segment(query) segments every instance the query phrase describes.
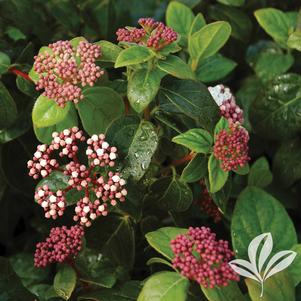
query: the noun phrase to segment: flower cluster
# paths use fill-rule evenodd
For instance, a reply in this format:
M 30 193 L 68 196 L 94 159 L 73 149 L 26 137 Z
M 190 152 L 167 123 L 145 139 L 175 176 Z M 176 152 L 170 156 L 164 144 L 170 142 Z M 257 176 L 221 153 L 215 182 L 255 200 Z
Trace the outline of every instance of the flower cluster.
M 244 120 L 243 115 L 243 111 L 236 103 L 235 98 L 228 87 L 226 87 L 220 84 L 213 87 L 208 87 L 208 89 L 213 98 L 219 107 L 220 109 L 221 115 L 226 118 L 229 122 L 230 123 L 236 123 L 243 124 Z
M 203 181 L 200 181 L 200 185 L 202 189 L 201 197 L 200 200 L 197 201 L 197 204 L 202 208 L 200 209 L 210 217 L 213 218 L 214 222 L 217 223 L 222 220 L 222 215 L 209 193 L 207 188 Z
M 64 107 L 66 102 L 70 101 L 76 103 L 83 99 L 82 91 L 81 87 L 89 86 L 93 86 L 97 79 L 101 77 L 104 73 L 95 62 L 97 58 L 102 54 L 99 46 L 90 43 L 86 41 L 80 41 L 77 47 L 73 47 L 70 41 L 58 41 L 48 46 L 49 48 L 35 56 L 34 71 L 38 74 L 39 78 L 36 84 L 36 90 L 44 90 L 43 95 L 56 101 L 59 106 Z
M 167 26 L 162 22 L 158 22 L 151 18 L 141 18 L 138 22 L 143 28 L 122 28 L 118 29 L 116 33 L 118 41 L 128 42 L 149 47 L 157 51 L 177 40 L 178 36 L 176 32 L 171 28 Z
M 187 234 L 179 235 L 173 240 L 171 242 L 171 248 L 174 253 L 173 266 L 181 271 L 181 274 L 191 280 L 194 280 L 206 288 L 208 287 L 213 288 L 216 286 L 227 286 L 230 281 L 239 281 L 239 277 L 231 268 L 228 263 L 234 254 L 230 249 L 227 241 L 221 240 L 216 240 L 216 235 L 211 232 L 210 228 L 203 227 L 199 228 L 194 228 L 190 227 Z
M 52 228 L 50 232 L 49 236 L 46 241 L 37 243 L 36 247 L 36 251 L 34 257 L 34 265 L 37 267 L 45 267 L 49 264 L 56 262 L 61 263 L 76 256 L 82 248 L 82 238 L 84 235 L 84 230 L 80 225 L 75 225 L 69 229 L 65 226 Z
M 85 136 L 76 126 L 71 129 L 67 129 L 60 133 L 55 132 L 52 134 L 53 138 L 51 145 L 39 145 L 33 159 L 28 162 L 29 174 L 35 179 L 48 176 L 54 171 L 61 172 L 67 178 L 68 186 L 61 187 L 56 191 L 51 191 L 47 185 L 38 188 L 35 194 L 35 198 L 40 205 L 44 208 L 46 218 L 51 218 L 55 219 L 63 214 L 66 206 L 66 193 L 71 190 L 84 191 L 85 197 L 79 200 L 75 209 L 74 220 L 79 222 L 81 225 L 90 226 L 92 220 L 101 215 L 103 216 L 108 215 L 109 205 L 114 206 L 119 202 L 123 202 L 127 193 L 125 187 L 126 181 L 121 178 L 120 174 L 112 171 L 117 157 L 117 148 L 106 142 L 103 134 L 93 136 L 87 140 L 87 146 L 86 153 L 88 161 L 88 166 L 79 162 L 77 155 L 79 150 L 78 143 L 86 140 Z M 56 150 L 60 157 L 65 157 L 71 160 L 67 164 L 60 166 L 56 159 L 51 158 Z
M 248 147 L 249 135 L 246 129 L 242 127 L 238 124 L 230 124 L 228 129 L 223 129 L 216 135 L 215 140 L 214 148 L 213 152 L 216 159 L 221 160 L 221 167 L 224 171 L 237 170 L 237 168 L 245 166 L 250 159 L 248 155 Z

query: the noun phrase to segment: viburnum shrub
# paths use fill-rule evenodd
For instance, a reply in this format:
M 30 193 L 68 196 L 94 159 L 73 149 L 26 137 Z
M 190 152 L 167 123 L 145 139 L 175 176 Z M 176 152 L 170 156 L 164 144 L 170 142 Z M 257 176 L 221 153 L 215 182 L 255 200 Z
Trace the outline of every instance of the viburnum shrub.
M 0 245 L 0 300 L 15 301 L 81 300 L 114 301 L 191 301 L 198 300 L 221 301 L 298 301 L 301 295 L 300 195 L 301 191 L 301 78 L 300 73 L 301 17 L 299 1 L 189 0 L 78 1 L 4 0 L 0 2 Z

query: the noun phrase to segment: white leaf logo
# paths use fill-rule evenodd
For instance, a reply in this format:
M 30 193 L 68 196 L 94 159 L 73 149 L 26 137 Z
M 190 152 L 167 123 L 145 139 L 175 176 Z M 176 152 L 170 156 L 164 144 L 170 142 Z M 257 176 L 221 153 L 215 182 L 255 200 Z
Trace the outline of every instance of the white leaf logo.
M 271 254 L 273 247 L 273 241 L 271 233 L 264 233 L 254 238 L 249 245 L 248 249 L 248 253 L 249 261 L 240 259 L 236 259 L 229 262 L 230 267 L 237 273 L 245 277 L 255 280 L 261 284 L 261 292 L 260 297 L 263 297 L 264 281 L 272 276 L 288 267 L 292 263 L 298 253 L 288 250 L 278 252 L 267 262 L 268 259 Z M 260 244 L 262 247 L 259 253 Z M 265 267 L 263 272 L 264 265 Z

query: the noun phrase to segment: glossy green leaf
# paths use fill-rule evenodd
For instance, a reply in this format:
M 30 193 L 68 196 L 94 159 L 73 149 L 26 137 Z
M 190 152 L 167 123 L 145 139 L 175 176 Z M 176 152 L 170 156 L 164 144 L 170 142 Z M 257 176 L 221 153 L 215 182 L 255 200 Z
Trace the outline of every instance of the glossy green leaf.
M 32 120 L 36 127 L 46 127 L 54 125 L 61 121 L 65 118 L 69 111 L 73 103 L 67 102 L 64 108 L 58 106 L 56 102 L 55 101 L 50 99 L 45 96 L 41 95 L 42 96 L 39 96 L 34 105 L 32 115 Z
M 192 183 L 197 181 L 204 177 L 207 173 L 207 160 L 205 156 L 201 154 L 197 154 L 186 166 L 183 170 L 181 176 L 181 180 L 188 183 Z
M 83 90 L 84 99 L 77 104 L 78 111 L 84 128 L 86 132 L 90 135 L 104 133 L 110 124 L 113 120 L 118 118 L 123 115 L 124 111 L 124 103 L 120 95 L 110 88 L 106 87 L 93 87 Z
M 186 278 L 175 272 L 160 272 L 155 274 L 148 278 L 143 287 L 138 297 L 137 301 L 172 301 L 170 300 L 184 301 L 186 300 L 189 284 L 189 280 Z
M 0 52 L 0 75 L 6 73 L 8 70 L 10 66 L 11 62 L 10 58 L 6 53 L 2 52 Z
M 270 170 L 269 164 L 266 158 L 265 157 L 261 157 L 255 161 L 251 167 L 250 172 L 248 178 L 248 185 L 251 186 L 255 186 L 263 188 L 267 186 L 271 183 L 273 179 L 273 175 Z
M 177 212 L 182 212 L 187 210 L 191 204 L 193 197 L 192 192 L 189 186 L 176 175 L 168 177 L 162 177 L 154 182 L 149 188 L 153 202 L 157 204 L 161 208 L 165 210 L 169 210 Z
M 198 66 L 196 72 L 196 78 L 203 82 L 206 83 L 217 81 L 223 78 L 233 71 L 237 64 L 236 62 L 219 54 L 218 54 L 211 56 L 201 61 L 201 62 Z
M 301 281 L 301 276 L 300 272 L 301 268 L 301 244 L 296 244 L 290 249 L 293 251 L 297 253 L 297 254 L 292 264 L 287 269 L 293 281 L 295 286 L 297 286 Z
M 115 68 L 118 68 L 133 65 L 142 63 L 146 62 L 155 56 L 155 53 L 150 49 L 146 47 L 142 46 L 132 46 L 132 47 L 122 50 L 119 54 L 116 60 L 115 64 Z
M 13 26 L 8 26 L 6 29 L 5 33 L 14 41 L 16 42 L 20 40 L 25 40 L 26 38 L 26 37 L 22 31 L 18 28 Z
M 247 278 L 245 281 L 247 285 L 250 297 L 252 301 L 256 301 L 260 300 L 265 301 L 279 301 L 288 300 L 295 301 L 295 294 L 294 283 L 287 270 L 281 272 L 276 274 L 269 278 L 264 282 L 263 295 L 264 296 L 260 297 L 261 293 L 261 284 L 251 279 Z
M 300 31 L 296 31 L 291 34 L 290 35 L 287 42 L 288 47 L 292 49 L 297 49 L 295 50 L 301 51 L 301 33 Z
M 274 253 L 284 250 L 288 250 L 297 243 L 296 231 L 292 222 L 285 209 L 279 201 L 272 196 L 261 189 L 256 187 L 247 187 L 239 196 L 232 216 L 231 227 L 232 243 L 235 251 L 238 258 L 243 259 L 248 259 L 248 248 L 250 241 L 260 234 L 268 232 L 272 234 L 274 244 L 273 249 Z
M 195 128 L 176 136 L 172 139 L 173 142 L 184 146 L 193 151 L 197 153 L 201 153 L 206 154 L 210 151 L 213 143 L 213 139 L 209 132 L 205 130 L 201 129 Z
M 301 76 L 294 74 L 284 74 L 272 80 L 252 104 L 250 112 L 250 117 L 252 125 L 258 135 L 277 140 L 281 139 L 285 139 L 296 136 L 301 130 L 301 97 L 300 92 Z
M 76 285 L 76 273 L 74 269 L 71 266 L 67 265 L 61 265 L 59 269 L 54 278 L 54 282 L 53 284 L 55 291 L 59 296 L 65 300 L 69 300 Z
M 263 8 L 258 10 L 254 13 L 257 20 L 260 25 L 266 32 L 268 34 L 278 43 L 282 46 L 286 48 L 286 45 L 290 29 L 291 23 L 287 14 L 280 10 L 275 8 Z
M 221 130 L 225 129 L 229 129 L 229 123 L 227 119 L 223 117 L 222 116 L 216 125 L 214 131 L 214 136 L 216 136 Z
M 191 25 L 189 33 L 190 36 L 194 34 L 195 32 L 199 31 L 202 27 L 206 25 L 206 21 L 202 13 L 198 13 L 195 17 Z
M 122 50 L 120 47 L 108 41 L 102 40 L 95 43 L 95 44 L 100 46 L 101 48 L 101 56 L 97 59 L 98 61 L 107 62 L 115 62 L 119 54 Z
M 218 2 L 219 2 L 226 5 L 233 6 L 243 6 L 245 2 L 245 0 L 218 0 Z
M 208 301 L 245 301 L 245 299 L 236 282 L 232 281 L 230 281 L 228 285 L 224 287 L 219 287 L 217 286 L 213 288 L 205 288 L 201 286 L 201 288 Z
M 212 131 L 216 123 L 220 117 L 219 109 L 208 90 L 208 88 L 202 83 L 190 80 L 171 80 L 173 81 L 166 82 L 160 90 L 159 94 L 160 106 L 165 112 L 180 113 L 185 115 L 198 121 L 201 127 L 205 128 L 207 130 Z
M 218 22 L 211 23 L 203 27 L 189 38 L 189 51 L 192 61 L 191 65 L 193 70 L 197 70 L 196 69 L 200 61 L 218 52 L 220 48 L 222 48 L 230 36 L 231 32 L 231 26 L 227 22 L 221 21 L 216 21 Z
M 34 83 L 20 76 L 17 76 L 16 80 L 16 84 L 19 90 L 26 95 L 33 98 L 37 98 L 38 94 L 38 92 L 36 91 Z
M 173 269 L 174 269 L 171 263 L 168 261 L 162 258 L 156 257 L 152 257 L 154 258 L 149 259 L 146 264 L 149 265 L 157 264 L 164 265 L 165 265 Z
M 300 160 L 301 152 L 301 143 L 299 139 L 296 139 L 282 144 L 277 151 L 274 157 L 273 166 L 273 170 L 275 177 L 284 187 L 288 187 L 292 185 L 301 178 L 301 164 Z
M 166 59 L 167 60 L 160 60 L 158 63 L 158 67 L 163 71 L 175 77 L 182 79 L 193 79 L 195 78 L 194 74 L 191 69 L 182 59 L 178 57 L 173 55 L 169 55 Z
M 168 6 L 167 8 L 166 15 L 166 21 L 167 25 L 174 29 L 174 30 L 182 36 L 187 36 L 194 19 L 194 15 L 191 9 L 185 5 L 179 2 L 175 1 L 171 1 Z
M 0 82 L 0 108 L 1 106 L 0 115 L 0 129 L 8 128 L 9 126 L 13 124 L 17 117 L 17 108 L 15 103 L 11 95 L 2 82 Z
M 122 173 L 125 177 L 132 176 L 135 180 L 139 180 L 145 173 L 157 148 L 158 142 L 158 137 L 153 125 L 147 121 L 140 121 L 139 117 L 135 116 L 128 116 L 118 119 L 112 123 L 107 132 L 107 139 L 111 144 L 116 146 L 119 151 L 119 156 L 125 159 L 124 166 Z
M 229 172 L 226 172 L 220 168 L 220 162 L 215 158 L 213 154 L 211 154 L 211 155 L 208 162 L 208 167 L 210 190 L 211 193 L 215 193 L 219 191 L 225 184 L 228 178 Z
M 153 100 L 157 94 L 160 86 L 161 74 L 155 70 L 140 69 L 135 71 L 131 75 L 128 80 L 127 95 L 132 108 L 139 113 L 143 111 Z
M 250 169 L 248 162 L 246 165 L 245 163 L 245 165 L 241 167 L 242 166 L 238 166 L 236 170 L 234 170 L 235 173 L 239 175 L 247 175 L 249 173 Z

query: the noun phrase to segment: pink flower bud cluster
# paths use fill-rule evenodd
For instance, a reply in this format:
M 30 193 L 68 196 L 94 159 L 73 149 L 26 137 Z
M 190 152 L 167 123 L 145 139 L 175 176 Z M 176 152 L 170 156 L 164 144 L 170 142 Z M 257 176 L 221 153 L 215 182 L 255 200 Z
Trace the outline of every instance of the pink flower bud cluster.
M 201 197 L 199 201 L 197 202 L 201 208 L 201 210 L 205 213 L 210 217 L 213 218 L 214 222 L 217 223 L 222 220 L 222 215 L 218 208 L 214 202 L 210 194 L 209 193 L 207 188 L 203 181 L 200 181 L 200 185 L 202 189 Z
M 181 271 L 181 274 L 189 279 L 197 282 L 205 288 L 213 288 L 217 286 L 221 287 L 229 285 L 229 281 L 239 281 L 239 277 L 228 264 L 234 254 L 230 249 L 228 241 L 222 240 L 216 240 L 216 234 L 211 232 L 210 228 L 203 227 L 199 228 L 194 228 L 190 227 L 187 234 L 178 235 L 175 239 L 171 241 L 171 248 L 174 253 L 173 266 Z
M 70 190 L 75 189 L 79 191 L 84 190 L 86 197 L 79 201 L 75 209 L 74 221 L 80 221 L 81 225 L 90 226 L 92 220 L 101 215 L 107 215 L 109 209 L 108 205 L 115 206 L 119 202 L 123 202 L 127 193 L 125 186 L 126 183 L 119 173 L 115 173 L 109 170 L 115 165 L 115 161 L 117 157 L 117 148 L 108 144 L 105 140 L 105 134 L 93 135 L 87 141 L 86 155 L 88 160 L 88 166 L 79 162 L 77 156 L 79 149 L 78 143 L 86 141 L 86 139 L 82 132 L 76 126 L 71 129 L 66 129 L 60 133 L 54 132 L 51 145 L 39 145 L 33 159 L 28 162 L 29 175 L 36 179 L 40 176 L 45 177 L 51 174 L 52 171 L 61 172 L 66 176 L 69 186 L 62 190 L 52 191 L 45 185 L 39 188 L 34 196 L 38 202 L 44 209 L 46 217 L 55 219 L 63 214 L 66 205 L 65 198 L 65 194 Z M 52 156 L 54 151 L 57 151 L 60 157 L 68 158 L 70 161 L 61 166 Z
M 248 155 L 248 147 L 249 135 L 246 129 L 237 124 L 230 124 L 228 129 L 223 129 L 216 135 L 215 140 L 214 148 L 213 152 L 216 159 L 221 160 L 221 167 L 224 171 L 237 170 L 238 167 L 242 167 L 246 165 L 250 159 Z
M 34 57 L 34 71 L 39 74 L 39 79 L 36 84 L 36 90 L 44 90 L 43 95 L 56 101 L 59 106 L 64 107 L 68 101 L 76 103 L 83 99 L 82 91 L 81 87 L 89 86 L 93 86 L 97 79 L 101 77 L 104 73 L 95 63 L 96 59 L 101 55 L 101 51 L 98 45 L 91 44 L 86 41 L 81 41 L 77 47 L 73 47 L 70 41 L 58 41 L 49 45 L 50 50 L 46 50 Z
M 93 202 L 87 197 L 84 197 L 84 198 L 78 201 L 76 206 L 75 209 L 75 214 L 73 218 L 74 221 L 78 222 L 83 226 L 89 227 L 91 226 L 91 222 L 97 218 L 99 216 L 106 216 L 108 213 L 107 208 L 107 204 L 105 203 L 101 203 L 98 199 Z
M 34 258 L 34 265 L 37 267 L 45 267 L 49 264 L 56 262 L 61 263 L 76 256 L 82 248 L 82 238 L 84 235 L 84 231 L 82 227 L 78 225 L 74 225 L 69 229 L 65 226 L 52 228 L 50 232 L 49 236 L 46 241 L 37 243 Z
M 162 22 L 158 22 L 151 18 L 141 18 L 138 22 L 143 28 L 140 29 L 136 28 L 122 28 L 118 29 L 116 33 L 118 42 L 119 41 L 135 43 L 146 46 L 153 49 L 157 51 L 177 40 L 178 34 L 171 28 L 167 26 Z
M 44 209 L 45 213 L 45 217 L 48 218 L 56 219 L 58 216 L 62 216 L 66 207 L 66 203 L 64 195 L 64 192 L 61 190 L 57 190 L 56 192 L 52 192 L 47 185 L 43 185 L 42 187 L 39 187 L 35 193 L 35 199 L 38 203 Z
M 220 84 L 213 87 L 209 87 L 208 89 L 218 106 L 219 106 L 221 115 L 226 118 L 229 122 L 230 123 L 236 123 L 243 124 L 244 120 L 243 113 L 243 111 L 236 103 L 234 95 L 231 92 L 229 88 L 224 86 Z

